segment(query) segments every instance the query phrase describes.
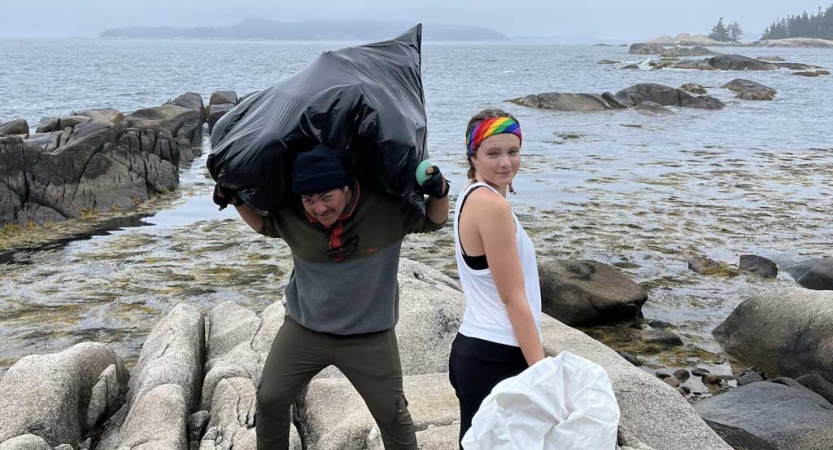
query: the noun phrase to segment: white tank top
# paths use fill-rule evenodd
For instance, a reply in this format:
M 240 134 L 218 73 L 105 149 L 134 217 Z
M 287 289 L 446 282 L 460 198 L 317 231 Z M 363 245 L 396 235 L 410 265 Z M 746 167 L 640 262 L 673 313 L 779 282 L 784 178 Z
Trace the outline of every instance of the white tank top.
M 454 220 L 454 232 L 457 264 L 460 281 L 466 301 L 466 308 L 459 332 L 465 336 L 517 347 L 519 346 L 505 306 L 498 293 L 490 268 L 479 270 L 471 269 L 464 260 L 463 251 L 459 234 L 459 221 L 461 206 L 468 195 L 475 187 L 485 187 L 500 195 L 497 191 L 486 183 L 479 182 L 467 186 L 458 197 Z M 526 294 L 540 339 L 541 333 L 541 297 L 536 257 L 533 244 L 513 212 L 516 231 L 516 240 L 522 266 Z

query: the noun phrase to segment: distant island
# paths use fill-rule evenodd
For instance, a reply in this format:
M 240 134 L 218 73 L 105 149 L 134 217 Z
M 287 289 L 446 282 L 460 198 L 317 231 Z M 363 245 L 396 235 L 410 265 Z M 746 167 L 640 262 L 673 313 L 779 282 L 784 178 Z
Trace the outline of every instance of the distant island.
M 270 40 L 380 40 L 399 35 L 412 27 L 415 23 L 372 21 L 355 21 L 333 22 L 318 21 L 286 22 L 264 19 L 247 19 L 237 24 L 228 26 L 172 27 L 157 27 L 149 26 L 110 28 L 101 32 L 100 37 L 117 38 L 179 38 L 202 39 L 247 39 Z M 495 30 L 476 26 L 428 23 L 423 26 L 423 36 L 424 40 L 473 41 L 496 40 L 509 40 L 507 36 Z

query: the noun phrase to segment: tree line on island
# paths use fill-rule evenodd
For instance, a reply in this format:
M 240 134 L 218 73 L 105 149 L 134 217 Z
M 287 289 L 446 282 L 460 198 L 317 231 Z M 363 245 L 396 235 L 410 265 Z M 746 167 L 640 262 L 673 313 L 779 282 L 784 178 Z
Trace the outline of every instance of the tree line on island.
M 816 38 L 833 40 L 833 4 L 823 11 L 820 6 L 816 14 L 808 14 L 806 11 L 798 15 L 792 15 L 775 21 L 764 30 L 761 40 L 795 38 Z M 712 39 L 722 42 L 739 42 L 743 32 L 738 22 L 724 24 L 724 18 L 721 17 L 708 35 Z

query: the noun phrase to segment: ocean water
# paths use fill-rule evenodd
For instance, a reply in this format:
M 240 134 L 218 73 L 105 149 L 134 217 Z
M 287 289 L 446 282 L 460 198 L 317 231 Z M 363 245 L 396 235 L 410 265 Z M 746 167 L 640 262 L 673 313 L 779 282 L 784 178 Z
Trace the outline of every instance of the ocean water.
M 709 332 L 751 293 L 794 284 L 785 273 L 775 280 L 697 275 L 687 269 L 687 257 L 698 254 L 736 265 L 739 255 L 753 253 L 783 262 L 831 255 L 833 196 L 833 103 L 829 99 L 833 77 L 804 78 L 786 71 L 754 72 L 647 70 L 648 55 L 628 55 L 626 47 L 563 46 L 543 43 L 426 43 L 423 49 L 423 74 L 429 122 L 429 152 L 459 192 L 465 182 L 464 133 L 469 117 L 484 107 L 501 107 L 517 115 L 524 131 L 524 160 L 511 201 L 534 240 L 541 261 L 568 257 L 613 263 L 648 289 L 645 317 L 670 322 L 686 344 L 687 352 L 649 357 L 655 367 L 706 364 L 728 371 L 728 360 Z M 137 357 L 143 339 L 158 319 L 180 301 L 192 302 L 207 310 L 221 301 L 232 300 L 258 311 L 278 299 L 292 264 L 281 241 L 267 240 L 251 232 L 229 211 L 218 212 L 209 199 L 212 185 L 204 167 L 205 154 L 181 172 L 181 190 L 143 207 L 141 217 L 119 223 L 123 226 L 88 239 L 15 253 L 0 269 L 0 372 L 26 354 L 57 351 L 84 339 L 110 343 L 129 361 Z M 192 40 L 0 39 L 0 122 L 23 117 L 34 128 L 42 117 L 66 115 L 77 109 L 112 107 L 125 112 L 160 104 L 187 91 L 199 92 L 206 102 L 212 91 L 229 88 L 241 95 L 271 86 L 311 62 L 321 51 L 356 44 L 343 42 L 198 41 Z M 684 83 L 700 83 L 727 105 L 721 112 L 675 108 L 673 117 L 648 117 L 631 110 L 579 113 L 537 110 L 506 103 L 507 99 L 543 92 L 614 93 L 633 84 L 651 82 L 677 87 Z M 454 276 L 453 243 L 449 227 L 439 234 L 408 239 L 402 254 L 426 262 Z M 833 68 L 833 51 L 824 49 L 728 48 L 716 50 L 750 56 L 779 55 L 787 60 Z M 740 101 L 721 86 L 737 77 L 756 81 L 779 91 L 773 102 Z M 644 70 L 620 70 L 625 63 L 640 63 Z M 623 62 L 617 65 L 597 65 L 602 58 Z

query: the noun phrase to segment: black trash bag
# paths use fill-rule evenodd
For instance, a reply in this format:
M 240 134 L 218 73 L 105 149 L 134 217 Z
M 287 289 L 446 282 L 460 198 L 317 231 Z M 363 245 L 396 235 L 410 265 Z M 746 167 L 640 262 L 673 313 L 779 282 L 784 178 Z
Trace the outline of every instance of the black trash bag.
M 395 39 L 322 53 L 315 61 L 287 79 L 244 100 L 216 123 L 211 138 L 213 150 L 206 161 L 210 175 L 224 188 L 230 190 L 252 209 L 262 214 L 273 211 L 291 196 L 292 161 L 299 151 L 307 151 L 320 144 L 338 152 L 348 173 L 370 187 L 404 198 L 413 206 L 424 212 L 423 198 L 415 181 L 416 166 L 427 157 L 427 125 L 421 76 L 421 23 Z

